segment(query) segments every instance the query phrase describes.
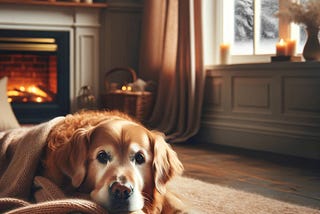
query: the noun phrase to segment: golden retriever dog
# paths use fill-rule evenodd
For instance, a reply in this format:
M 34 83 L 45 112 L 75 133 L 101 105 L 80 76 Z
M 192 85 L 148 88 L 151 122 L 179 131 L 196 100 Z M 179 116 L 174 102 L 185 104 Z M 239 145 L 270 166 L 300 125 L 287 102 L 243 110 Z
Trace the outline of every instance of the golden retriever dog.
M 43 171 L 42 175 L 48 178 L 59 186 L 67 193 L 80 193 L 89 195 L 91 199 L 106 208 L 109 213 L 132 213 L 136 212 L 145 213 L 182 213 L 185 206 L 180 199 L 168 191 L 166 185 L 175 175 L 180 175 L 183 171 L 183 167 L 176 154 L 165 141 L 163 135 L 155 131 L 151 131 L 127 115 L 114 111 L 107 112 L 95 111 L 88 111 L 66 116 L 65 120 L 54 127 L 48 137 L 48 144 L 42 161 L 43 165 Z

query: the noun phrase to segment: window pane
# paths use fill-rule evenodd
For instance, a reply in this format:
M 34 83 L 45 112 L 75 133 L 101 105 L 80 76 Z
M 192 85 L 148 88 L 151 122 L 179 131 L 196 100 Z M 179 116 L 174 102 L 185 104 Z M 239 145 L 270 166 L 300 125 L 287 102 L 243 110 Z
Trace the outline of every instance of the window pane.
M 260 23 L 260 29 L 258 41 L 257 46 L 257 50 L 256 50 L 258 54 L 270 54 L 275 53 L 275 49 L 278 38 L 278 19 L 275 15 L 275 14 L 279 9 L 279 0 L 260 0 L 260 6 L 261 11 L 256 13 L 260 15 L 260 17 L 258 17 L 260 20 L 259 25 Z
M 253 0 L 235 0 L 235 9 L 234 40 L 234 44 L 232 48 L 232 54 L 238 55 L 247 54 L 253 54 L 253 37 L 254 33 L 253 29 L 254 23 L 254 19 Z

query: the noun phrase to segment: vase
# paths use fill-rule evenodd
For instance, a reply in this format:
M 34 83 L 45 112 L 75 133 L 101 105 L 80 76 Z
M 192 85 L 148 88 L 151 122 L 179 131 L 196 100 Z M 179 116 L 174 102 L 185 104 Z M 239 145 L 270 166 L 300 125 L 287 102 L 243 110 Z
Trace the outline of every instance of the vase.
M 319 34 L 319 28 L 315 27 L 308 27 L 306 28 L 307 36 L 307 40 L 303 49 L 303 57 L 304 57 L 306 61 L 320 61 L 320 46 L 318 34 Z

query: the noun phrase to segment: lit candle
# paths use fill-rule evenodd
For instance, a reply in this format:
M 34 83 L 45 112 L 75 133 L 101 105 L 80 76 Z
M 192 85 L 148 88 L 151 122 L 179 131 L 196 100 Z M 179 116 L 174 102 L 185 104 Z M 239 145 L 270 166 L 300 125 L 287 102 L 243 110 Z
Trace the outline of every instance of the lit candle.
M 296 54 L 296 40 L 289 40 L 285 43 L 287 43 L 287 55 L 290 56 L 295 56 Z
M 126 86 L 122 86 L 121 90 L 122 88 L 122 91 L 126 91 L 127 89 L 127 87 Z
M 276 55 L 279 56 L 286 56 L 286 52 L 287 46 L 283 39 L 281 39 L 279 43 L 276 44 Z
M 220 45 L 220 64 L 229 64 L 230 60 L 230 45 L 225 43 L 224 43 Z

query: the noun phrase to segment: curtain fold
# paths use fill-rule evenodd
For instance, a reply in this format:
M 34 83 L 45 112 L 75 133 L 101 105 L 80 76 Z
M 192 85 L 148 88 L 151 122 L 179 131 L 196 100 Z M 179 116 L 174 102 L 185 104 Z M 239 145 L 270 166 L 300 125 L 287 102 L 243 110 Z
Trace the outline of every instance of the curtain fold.
M 157 97 L 152 115 L 148 122 L 150 126 L 166 133 L 168 142 L 184 142 L 198 132 L 200 125 L 200 121 L 205 77 L 205 73 L 203 65 L 203 56 L 201 10 L 202 0 L 167 0 L 157 1 L 145 0 L 142 33 L 142 42 L 140 56 L 140 74 L 143 78 L 158 81 L 158 88 Z

